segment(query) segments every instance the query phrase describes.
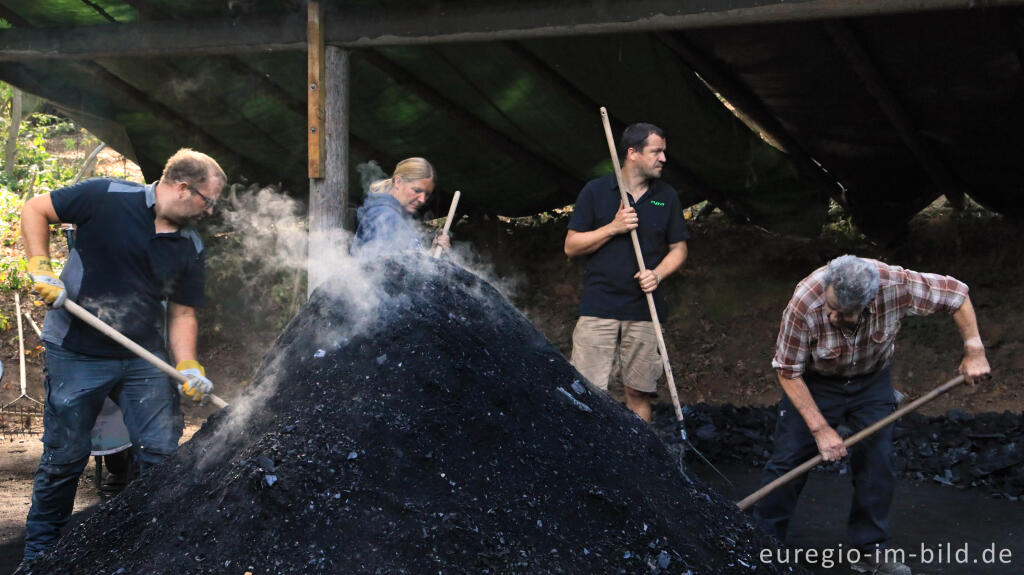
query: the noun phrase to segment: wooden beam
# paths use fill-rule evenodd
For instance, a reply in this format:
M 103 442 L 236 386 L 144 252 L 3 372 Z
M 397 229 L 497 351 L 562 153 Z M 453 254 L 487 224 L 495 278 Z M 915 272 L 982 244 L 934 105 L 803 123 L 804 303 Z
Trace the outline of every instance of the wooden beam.
M 96 3 L 89 0 L 81 0 L 81 2 L 87 6 L 92 9 L 109 22 L 113 23 L 117 23 L 117 20 Z
M 307 77 L 308 127 L 307 131 L 308 177 L 312 179 L 324 178 L 325 113 L 324 108 L 324 93 L 322 86 L 325 72 L 324 51 L 325 44 L 322 31 L 323 9 L 319 2 L 309 2 L 308 7 L 307 38 L 307 53 L 308 73 Z
M 933 150 L 922 140 L 908 114 L 896 95 L 889 87 L 863 45 L 844 21 L 825 22 L 825 30 L 861 79 L 865 88 L 878 104 L 883 113 L 940 193 L 946 197 L 956 208 L 962 210 L 964 206 L 964 195 L 951 171 L 935 154 Z
M 244 24 L 228 19 L 197 21 L 176 20 L 142 21 L 135 23 L 72 28 L 15 28 L 0 30 L 0 61 L 15 61 L 41 59 L 96 59 L 110 57 L 147 57 L 173 55 L 267 52 L 278 50 L 301 51 L 306 49 L 306 14 L 289 13 L 273 18 L 248 18 Z
M 977 0 L 775 0 L 731 0 L 723 10 L 721 0 L 636 0 L 629 2 L 609 2 L 605 0 L 570 0 L 548 3 L 507 0 L 474 3 L 437 1 L 406 4 L 402 7 L 347 2 L 324 14 L 327 21 L 336 22 L 324 37 L 327 44 L 348 47 L 363 47 L 505 40 L 625 33 L 874 16 L 910 12 L 982 9 L 1022 5 L 1024 0 L 987 0 L 980 9 Z M 235 53 L 306 49 L 306 14 L 291 12 L 272 16 L 240 17 L 205 20 L 148 21 L 81 28 L 16 29 L 0 30 L 0 60 L 18 60 L 58 58 L 142 57 L 176 54 Z
M 307 255 L 308 265 L 307 296 L 312 294 L 313 290 L 331 275 L 331 263 L 335 262 L 339 250 L 347 250 L 344 231 L 349 192 L 349 142 L 350 56 L 347 50 L 335 47 L 327 47 L 325 54 L 325 73 L 322 91 L 325 97 L 326 151 L 327 159 L 323 176 L 310 180 L 310 190 L 308 214 L 308 242 Z
M 116 99 L 129 110 L 143 111 L 172 129 L 188 135 L 182 140 L 191 140 L 190 144 L 215 157 L 222 158 L 230 158 L 238 164 L 243 164 L 237 154 L 230 151 L 229 147 L 199 126 L 182 117 L 161 104 L 150 99 L 148 95 L 122 80 L 99 65 L 85 62 L 66 62 L 61 65 L 67 66 L 69 82 L 82 82 L 92 79 L 107 92 L 107 97 Z M 41 71 L 15 64 L 2 67 L 0 77 L 12 84 L 17 85 L 38 96 L 60 102 L 69 108 L 64 92 L 69 86 L 38 82 L 33 75 Z M 106 117 L 110 112 L 96 101 L 94 110 L 83 108 L 82 111 L 100 117 Z
M 697 49 L 688 42 L 682 32 L 674 33 L 659 33 L 658 38 L 698 75 L 703 81 L 720 94 L 733 106 L 752 121 L 756 127 L 778 143 L 791 158 L 804 175 L 814 179 L 834 198 L 840 197 L 842 189 L 838 182 L 824 171 L 819 163 L 813 159 L 803 146 L 756 95 L 731 74 L 724 70 L 724 65 Z

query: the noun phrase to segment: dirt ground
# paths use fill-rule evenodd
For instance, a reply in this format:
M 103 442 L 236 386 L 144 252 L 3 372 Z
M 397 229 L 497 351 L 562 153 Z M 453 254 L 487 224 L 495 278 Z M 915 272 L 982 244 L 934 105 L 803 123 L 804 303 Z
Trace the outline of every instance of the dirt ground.
M 42 452 L 42 444 L 39 440 L 42 428 L 35 424 L 27 433 L 0 433 L 0 505 L 0 573 L 6 574 L 14 569 L 20 561 L 23 550 L 25 521 L 31 503 L 32 489 L 32 477 L 39 463 Z M 71 524 L 78 524 L 94 512 L 99 504 L 113 496 L 115 492 L 100 490 L 95 481 L 96 464 L 94 457 L 80 479 Z M 196 423 L 187 425 L 181 443 L 187 442 L 198 429 Z

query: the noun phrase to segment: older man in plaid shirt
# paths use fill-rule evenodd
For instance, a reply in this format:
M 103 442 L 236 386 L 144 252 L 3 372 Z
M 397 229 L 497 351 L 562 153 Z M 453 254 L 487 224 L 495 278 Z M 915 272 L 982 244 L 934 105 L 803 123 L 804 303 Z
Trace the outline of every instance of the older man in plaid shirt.
M 896 336 L 905 315 L 927 315 L 940 311 L 951 313 L 965 345 L 959 370 L 970 383 L 990 372 L 966 285 L 952 277 L 921 273 L 845 254 L 800 281 L 783 315 L 773 365 L 785 393 L 778 407 L 774 452 L 764 469 L 763 485 L 776 479 L 819 452 L 825 461 L 840 460 L 848 452 L 835 428 L 843 421 L 857 432 L 896 410 L 890 367 Z M 882 561 L 888 541 L 889 513 L 894 486 L 894 475 L 891 462 L 892 426 L 888 426 L 850 449 L 854 496 L 848 522 L 848 535 L 863 559 L 851 566 L 855 571 L 907 575 L 911 574 L 907 565 Z M 754 515 L 765 529 L 782 541 L 806 479 L 805 475 L 773 491 L 756 506 Z

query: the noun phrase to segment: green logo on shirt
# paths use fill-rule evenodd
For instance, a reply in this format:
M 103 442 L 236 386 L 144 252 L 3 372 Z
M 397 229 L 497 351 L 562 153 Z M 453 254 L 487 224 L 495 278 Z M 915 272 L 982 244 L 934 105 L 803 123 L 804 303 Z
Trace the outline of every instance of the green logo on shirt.
M 652 199 L 651 204 L 658 206 L 663 206 L 667 205 L 663 202 L 653 200 Z

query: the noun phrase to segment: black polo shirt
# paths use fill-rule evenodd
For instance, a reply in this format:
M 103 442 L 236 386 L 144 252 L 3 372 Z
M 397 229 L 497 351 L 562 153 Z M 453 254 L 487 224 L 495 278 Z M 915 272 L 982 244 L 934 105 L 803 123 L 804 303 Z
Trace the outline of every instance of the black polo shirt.
M 195 307 L 204 304 L 205 267 L 202 242 L 193 228 L 185 228 L 177 232 L 157 234 L 155 230 L 155 184 L 145 185 L 125 181 L 97 178 L 51 192 L 50 197 L 60 222 L 76 224 L 75 245 L 60 276 L 67 289 L 68 297 L 149 351 L 163 351 L 164 300 Z M 100 332 L 60 308 L 47 313 L 43 333 L 44 340 L 78 353 L 106 357 L 131 357 L 133 353 Z
M 633 275 L 639 270 L 629 234 L 618 234 L 596 251 L 588 256 L 586 277 L 578 315 L 630 321 L 651 321 L 645 295 Z M 667 253 L 669 245 L 687 240 L 690 234 L 683 218 L 682 207 L 675 189 L 660 180 L 651 180 L 648 191 L 637 201 L 630 200 L 638 215 L 638 239 L 647 269 L 654 269 Z M 569 225 L 570 230 L 581 232 L 592 231 L 611 222 L 621 203 L 621 196 L 614 174 L 587 182 L 577 199 Z M 656 289 L 654 297 L 660 320 L 664 320 L 667 309 L 660 291 Z

